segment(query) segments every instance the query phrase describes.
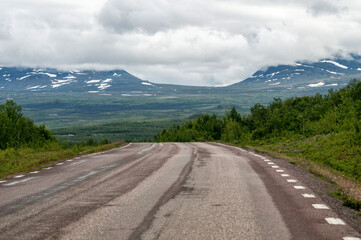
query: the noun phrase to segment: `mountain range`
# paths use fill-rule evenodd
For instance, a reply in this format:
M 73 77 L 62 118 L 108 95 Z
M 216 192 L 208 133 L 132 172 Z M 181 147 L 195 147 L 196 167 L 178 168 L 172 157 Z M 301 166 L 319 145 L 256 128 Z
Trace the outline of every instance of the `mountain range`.
M 325 59 L 315 62 L 298 62 L 293 65 L 281 65 L 268 67 L 264 70 L 259 70 L 250 77 L 231 86 L 235 87 L 237 86 L 241 87 L 262 88 L 282 88 L 291 90 L 292 89 L 302 89 L 320 87 L 334 87 L 346 85 L 350 79 L 356 78 L 356 79 L 361 77 L 361 56 L 353 56 L 353 59 L 344 59 L 340 58 L 336 59 Z
M 175 93 L 196 93 L 200 91 L 224 91 L 238 89 L 263 89 L 304 90 L 308 88 L 320 88 L 341 87 L 347 84 L 350 79 L 361 77 L 361 56 L 353 56 L 353 59 L 325 59 L 314 62 L 298 62 L 292 65 L 285 65 L 271 66 L 256 72 L 250 77 L 244 80 L 226 87 L 198 87 L 177 85 L 161 84 L 154 83 L 138 78 L 123 70 L 101 71 L 85 70 L 61 71 L 54 69 L 40 69 L 12 67 L 0 67 L 0 90 L 20 92 L 80 92 L 92 94 L 99 94 L 116 93 L 125 95 L 132 95 L 167 94 L 171 91 Z

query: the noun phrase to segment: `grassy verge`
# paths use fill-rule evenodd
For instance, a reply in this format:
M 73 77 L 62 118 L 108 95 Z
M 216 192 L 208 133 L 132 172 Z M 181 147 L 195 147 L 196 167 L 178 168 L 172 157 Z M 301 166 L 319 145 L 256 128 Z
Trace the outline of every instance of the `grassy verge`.
M 53 143 L 46 146 L 42 149 L 22 148 L 19 149 L 9 148 L 5 150 L 0 150 L 0 179 L 4 178 L 15 173 L 36 171 L 37 170 L 54 165 L 56 162 L 77 156 L 91 153 L 104 151 L 121 146 L 126 142 L 117 142 L 98 146 L 85 146 L 75 145 L 71 148 L 64 148 L 58 143 Z
M 315 175 L 336 185 L 339 190 L 330 194 L 342 200 L 344 205 L 359 211 L 361 207 L 361 163 L 360 146 L 352 146 L 344 143 L 349 139 L 341 134 L 335 133 L 334 134 L 320 135 L 310 138 L 304 138 L 301 136 L 296 136 L 287 139 L 283 138 L 275 139 L 270 139 L 262 141 L 255 141 L 241 146 L 252 149 L 257 152 L 265 153 L 273 157 L 284 159 L 292 163 L 307 169 Z

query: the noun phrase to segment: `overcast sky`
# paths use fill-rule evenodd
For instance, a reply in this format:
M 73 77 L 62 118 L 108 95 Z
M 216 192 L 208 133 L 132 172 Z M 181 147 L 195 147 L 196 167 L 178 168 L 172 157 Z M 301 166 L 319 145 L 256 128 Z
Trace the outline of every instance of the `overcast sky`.
M 102 69 L 123 69 L 141 78 L 158 83 L 171 83 L 193 85 L 225 85 L 240 81 L 248 77 L 260 68 L 271 65 L 290 64 L 302 60 L 311 61 L 338 55 L 346 56 L 351 53 L 361 54 L 361 0 L 194 0 L 23 0 L 0 0 L 0 66 L 34 66 L 79 69 L 83 68 Z

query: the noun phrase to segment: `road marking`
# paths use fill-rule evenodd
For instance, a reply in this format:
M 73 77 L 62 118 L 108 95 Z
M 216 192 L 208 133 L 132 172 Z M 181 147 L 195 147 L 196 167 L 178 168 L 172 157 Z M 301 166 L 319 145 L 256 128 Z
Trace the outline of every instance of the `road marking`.
M 270 162 L 272 160 L 267 159 L 263 160 L 266 162 Z
M 74 161 L 70 159 L 68 160 L 65 161 L 71 162 Z
M 287 174 L 281 174 L 282 177 L 289 177 L 291 175 Z
M 288 179 L 287 182 L 294 183 L 298 181 L 293 179 Z
M 20 178 L 26 176 L 24 175 L 16 175 L 18 176 L 14 176 L 14 178 Z
M 53 167 L 49 167 L 47 168 L 43 168 L 47 170 L 52 168 Z
M 355 237 L 343 237 L 344 240 L 361 240 L 361 238 Z
M 272 168 L 279 168 L 279 166 L 272 166 Z
M 99 172 L 100 171 L 93 171 L 85 175 L 78 178 L 80 180 L 82 180 L 90 176 Z
M 329 224 L 336 225 L 346 225 L 344 221 L 342 219 L 338 218 L 325 218 L 325 219 Z
M 275 171 L 277 172 L 284 172 L 284 170 L 279 170 L 281 169 L 277 170 Z
M 32 174 L 36 174 L 40 172 L 38 171 L 33 171 L 35 172 L 29 172 Z
M 301 186 L 292 186 L 296 189 L 300 189 L 298 190 L 305 189 L 305 187 Z
M 276 163 L 270 162 L 269 162 L 266 164 L 273 165 Z
M 315 195 L 311 194 L 302 194 L 303 197 L 308 198 L 315 198 Z
M 312 204 L 312 206 L 316 209 L 329 209 L 329 207 L 323 204 Z
M 10 186 L 20 183 L 28 181 L 35 178 L 36 177 L 32 177 L 24 179 L 23 180 L 10 183 L 6 184 L 3 184 L 3 186 Z
M 0 181 L 0 183 L 5 183 L 7 181 L 4 180 L 2 181 Z
M 57 166 L 62 165 L 65 163 L 61 162 L 63 163 L 58 163 L 55 165 L 59 165 Z
M 77 162 L 75 162 L 70 165 L 75 165 L 85 162 L 86 160 L 85 159 Z

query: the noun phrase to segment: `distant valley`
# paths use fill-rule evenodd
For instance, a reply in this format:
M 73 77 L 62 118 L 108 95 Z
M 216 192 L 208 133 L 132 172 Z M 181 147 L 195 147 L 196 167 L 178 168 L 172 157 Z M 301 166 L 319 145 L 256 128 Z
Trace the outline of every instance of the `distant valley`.
M 157 126 L 161 127 L 160 119 L 167 122 L 166 126 L 170 126 L 172 118 L 177 122 L 191 118 L 200 113 L 215 113 L 221 115 L 234 106 L 240 113 L 247 114 L 250 108 L 256 103 L 266 104 L 276 97 L 282 98 L 314 94 L 318 92 L 324 94 L 331 88 L 337 89 L 345 86 L 352 78 L 361 79 L 361 57 L 355 56 L 352 60 L 342 59 L 327 59 L 314 62 L 299 62 L 293 65 L 284 65 L 272 66 L 258 71 L 248 78 L 232 85 L 224 87 L 200 87 L 164 84 L 159 84 L 140 79 L 123 70 L 102 71 L 88 70 L 59 71 L 55 69 L 42 69 L 7 67 L 0 67 L 0 103 L 8 99 L 13 99 L 22 106 L 25 114 L 34 120 L 38 124 L 44 124 L 51 129 L 61 129 L 62 134 L 73 136 L 63 128 L 81 127 L 85 132 L 84 127 L 111 123 L 116 121 L 118 126 L 133 122 L 157 121 Z M 122 131 L 123 136 L 127 136 L 125 126 Z M 93 133 L 89 130 L 88 137 L 92 137 Z

